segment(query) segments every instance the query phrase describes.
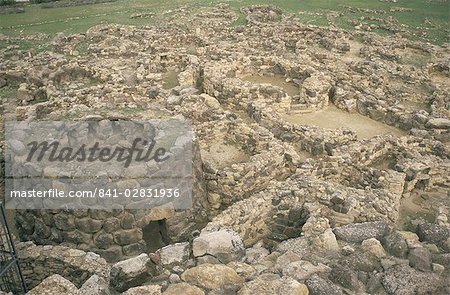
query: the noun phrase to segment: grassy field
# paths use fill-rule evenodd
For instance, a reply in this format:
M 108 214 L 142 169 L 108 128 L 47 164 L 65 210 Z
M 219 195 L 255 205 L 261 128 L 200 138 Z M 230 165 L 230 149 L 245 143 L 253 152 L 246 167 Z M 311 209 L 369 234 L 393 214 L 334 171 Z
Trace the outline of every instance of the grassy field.
M 377 0 L 281 0 L 277 1 L 259 0 L 227 0 L 220 1 L 194 0 L 173 0 L 169 1 L 157 0 L 119 0 L 116 2 L 70 7 L 43 9 L 40 4 L 25 6 L 25 13 L 5 15 L 0 15 L 0 31 L 7 35 L 18 36 L 41 32 L 51 35 L 61 32 L 65 34 L 83 32 L 94 25 L 104 23 L 114 23 L 136 25 L 142 25 L 155 24 L 161 20 L 163 11 L 183 6 L 208 6 L 223 2 L 228 3 L 238 12 L 240 7 L 255 4 L 271 4 L 275 2 L 277 6 L 297 16 L 306 23 L 321 25 L 333 24 L 348 29 L 354 28 L 347 21 L 365 16 L 373 16 L 383 18 L 391 17 L 404 25 L 410 38 L 438 44 L 449 42 L 449 29 L 450 25 L 449 12 L 449 0 L 400 0 L 396 3 L 384 2 Z M 159 17 L 151 19 L 130 19 L 131 14 L 138 12 L 155 12 Z M 382 10 L 386 13 L 374 15 L 369 13 L 349 11 L 348 7 Z M 390 11 L 394 7 L 400 7 L 412 9 L 412 11 Z M 337 11 L 338 16 L 330 20 L 326 15 Z M 245 23 L 244 18 L 240 17 L 239 24 Z M 370 22 L 377 24 L 376 20 Z

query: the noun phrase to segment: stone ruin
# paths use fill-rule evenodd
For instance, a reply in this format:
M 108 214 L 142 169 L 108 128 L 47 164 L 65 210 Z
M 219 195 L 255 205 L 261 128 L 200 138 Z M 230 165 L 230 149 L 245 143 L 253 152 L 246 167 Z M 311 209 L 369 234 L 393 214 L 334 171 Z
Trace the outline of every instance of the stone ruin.
M 128 210 L 18 211 L 15 216 L 18 238 L 23 241 L 18 247 L 28 285 L 35 294 L 63 290 L 69 294 L 263 294 L 444 294 L 450 291 L 448 283 L 450 250 L 449 203 L 450 172 L 449 151 L 449 47 L 431 45 L 394 36 L 389 38 L 358 30 L 352 32 L 303 24 L 293 16 L 273 6 L 257 6 L 242 9 L 249 23 L 244 26 L 233 26 L 239 16 L 225 4 L 209 8 L 181 8 L 165 23 L 155 26 L 98 25 L 81 34 L 55 37 L 52 51 L 42 52 L 1 49 L 0 86 L 18 90 L 16 97 L 3 101 L 4 118 L 22 120 L 144 120 L 181 115 L 192 120 L 195 133 L 193 160 L 195 174 L 194 205 L 190 211 L 159 208 L 144 212 Z M 321 125 L 334 117 L 339 118 L 332 128 Z M 367 133 L 357 131 L 364 124 L 374 127 Z M 339 121 L 348 118 L 351 126 L 340 126 Z M 414 59 L 426 58 L 426 63 L 417 63 Z
M 73 201 L 46 199 L 13 199 L 8 196 L 6 203 L 13 202 L 17 230 L 21 240 L 32 240 L 41 245 L 63 245 L 87 251 L 91 250 L 99 254 L 109 262 L 116 262 L 125 257 L 131 257 L 147 251 L 154 251 L 167 244 L 171 241 L 186 240 L 195 223 L 201 222 L 201 201 L 206 201 L 206 197 L 201 188 L 201 164 L 197 148 L 192 149 L 192 144 L 184 139 L 192 137 L 182 121 L 173 120 L 163 123 L 158 121 L 138 122 L 101 121 L 55 122 L 34 124 L 23 126 L 21 124 L 7 125 L 8 143 L 12 149 L 6 155 L 8 162 L 6 175 L 28 176 L 25 181 L 5 182 L 8 188 L 15 187 L 20 190 L 45 189 L 58 189 L 67 192 L 71 191 L 112 190 L 116 190 L 123 195 L 127 189 L 144 189 L 157 187 L 159 178 L 165 177 L 165 187 L 175 187 L 178 194 L 184 197 L 165 201 L 161 198 L 155 198 L 143 205 L 143 201 L 138 198 L 119 197 L 114 199 L 100 198 L 83 198 Z M 37 156 L 38 161 L 29 162 L 23 161 L 31 155 L 25 152 L 25 146 L 19 140 L 26 139 L 30 142 L 44 138 L 58 139 L 57 146 L 69 141 L 72 147 L 91 146 L 93 142 L 102 147 L 110 147 L 118 142 L 120 146 L 135 145 L 136 137 L 140 143 L 143 139 L 154 142 L 155 147 L 146 151 L 152 158 L 159 149 L 172 155 L 161 165 L 154 161 L 152 165 L 146 162 L 126 163 L 118 161 L 108 161 L 99 166 L 88 159 L 81 168 L 77 162 L 55 161 Z M 195 212 L 189 212 L 191 191 L 196 197 Z M 60 157 L 64 153 L 60 146 L 56 151 Z M 188 210 L 177 214 L 176 209 L 188 208 Z M 188 157 L 186 161 L 176 160 L 181 157 Z M 164 134 L 164 140 L 157 140 Z M 62 204 L 67 209 L 61 210 Z M 195 187 L 190 183 L 198 183 Z M 188 213 L 191 218 L 185 218 Z

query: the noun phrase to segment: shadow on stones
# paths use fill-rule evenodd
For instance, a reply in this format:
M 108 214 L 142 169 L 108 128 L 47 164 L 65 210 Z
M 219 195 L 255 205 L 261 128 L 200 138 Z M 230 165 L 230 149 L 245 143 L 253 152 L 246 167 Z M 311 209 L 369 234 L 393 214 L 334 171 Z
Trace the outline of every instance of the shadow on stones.
M 143 239 L 145 240 L 147 247 L 147 253 L 153 253 L 157 250 L 171 243 L 168 235 L 166 222 L 165 218 L 164 220 L 152 221 L 147 225 L 143 229 Z

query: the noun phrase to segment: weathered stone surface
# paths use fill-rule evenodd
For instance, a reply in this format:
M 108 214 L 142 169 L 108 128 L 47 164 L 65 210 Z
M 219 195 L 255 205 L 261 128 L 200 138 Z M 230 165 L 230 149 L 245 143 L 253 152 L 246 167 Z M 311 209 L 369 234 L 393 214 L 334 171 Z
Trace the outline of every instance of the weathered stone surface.
M 376 256 L 368 252 L 355 252 L 355 253 L 345 256 L 338 260 L 338 263 L 355 271 L 361 271 L 369 273 L 374 271 L 378 272 L 382 270 L 380 259 Z
M 389 235 L 385 237 L 384 244 L 385 248 L 390 254 L 400 258 L 406 258 L 407 256 L 408 250 L 408 246 L 405 240 L 402 235 L 398 232 L 394 232 Z
M 334 233 L 338 239 L 343 240 L 347 242 L 360 243 L 364 240 L 368 239 L 373 238 L 380 240 L 383 236 L 387 234 L 388 229 L 388 225 L 383 222 L 367 222 L 365 223 L 359 223 L 351 224 L 340 227 L 333 229 Z
M 433 255 L 433 262 L 438 263 L 444 266 L 448 269 L 450 269 L 450 253 L 445 253 L 443 254 L 437 254 Z
M 330 275 L 330 279 L 334 282 L 338 284 L 339 284 L 345 288 L 352 290 L 357 291 L 362 289 L 362 285 L 358 279 L 357 272 L 344 265 L 342 265 L 338 264 L 333 267 L 331 272 Z
M 314 295 L 342 295 L 344 294 L 340 288 L 327 279 L 325 279 L 316 274 L 312 276 L 305 283 L 309 291 L 309 294 Z
M 173 284 L 180 283 L 181 281 L 181 279 L 179 275 L 177 274 L 171 274 L 169 277 L 169 282 Z
M 59 294 L 76 295 L 78 291 L 77 287 L 72 283 L 66 279 L 57 274 L 53 274 L 55 275 L 50 276 L 45 279 L 37 286 L 27 293 L 31 295 L 48 295 Z
M 141 254 L 139 256 L 118 262 L 112 266 L 110 274 L 110 284 L 113 288 L 119 292 L 123 292 L 130 288 L 138 286 L 143 283 L 147 280 L 151 278 L 154 267 L 150 259 L 147 254 Z
M 104 233 L 100 233 L 94 237 L 94 242 L 97 247 L 101 249 L 106 249 L 113 245 L 114 243 L 114 238 L 112 234 Z
M 308 261 L 302 260 L 298 260 L 300 261 L 295 261 L 290 263 L 286 265 L 286 267 L 282 270 L 283 276 L 291 277 L 299 281 L 305 280 L 315 273 L 319 273 L 330 272 L 331 268 L 327 266 L 320 263 L 317 266 Z
M 212 264 L 222 264 L 217 258 L 211 255 L 203 255 L 205 256 L 197 257 L 196 260 L 198 265 L 201 264 L 207 263 Z
M 301 257 L 293 252 L 292 251 L 288 251 L 277 258 L 275 266 L 275 269 L 280 272 L 284 270 L 282 269 L 285 269 L 287 265 L 293 262 L 301 260 L 302 257 Z
M 104 221 L 103 228 L 107 233 L 111 233 L 119 229 L 120 229 L 120 221 L 118 218 L 112 217 L 113 218 L 109 218 Z
M 309 244 L 309 240 L 303 237 L 298 237 L 300 238 L 295 238 L 284 241 L 277 246 L 277 250 L 283 253 L 289 251 L 301 257 L 308 252 Z
M 408 254 L 409 265 L 414 268 L 421 271 L 431 271 L 431 268 L 432 258 L 430 253 L 426 248 L 420 247 L 412 249 L 411 249 Z
M 400 235 L 405 241 L 409 249 L 415 248 L 417 247 L 421 247 L 421 245 L 419 241 L 419 238 L 415 233 L 407 231 L 398 231 L 398 232 Z
M 98 276 L 99 275 L 93 275 L 82 285 L 78 291 L 78 295 L 110 295 L 111 293 L 109 287 L 109 285 L 106 279 Z
M 121 218 L 121 227 L 124 229 L 132 229 L 135 225 L 135 220 L 134 215 L 128 212 L 124 212 L 124 213 Z
M 260 244 L 256 244 L 251 248 L 245 250 L 245 255 L 244 259 L 246 263 L 254 264 L 259 262 L 270 254 L 271 253 Z
M 402 264 L 391 267 L 387 270 L 382 282 L 388 294 L 402 294 L 406 295 L 421 294 L 444 294 L 445 282 L 443 277 L 439 277 L 439 275 L 432 273 L 425 273 L 415 270 L 407 265 Z
M 438 274 L 442 274 L 445 270 L 445 267 L 443 265 L 436 263 L 432 263 L 432 271 Z
M 386 254 L 383 247 L 380 242 L 377 239 L 373 238 L 369 238 L 371 239 L 364 240 L 361 245 L 364 250 L 367 251 L 375 256 L 379 258 L 386 256 Z
M 147 246 L 144 240 L 140 240 L 139 242 L 126 245 L 122 247 L 122 251 L 125 256 L 135 256 L 147 251 Z
M 75 220 L 74 216 L 68 214 L 64 212 L 62 212 L 60 213 L 55 215 L 54 218 L 55 225 L 58 229 L 71 231 L 75 229 Z
M 383 286 L 381 282 L 381 280 L 382 274 L 372 274 L 374 275 L 370 275 L 366 283 L 366 289 L 368 293 L 373 294 L 380 290 L 382 290 Z
M 109 262 L 117 262 L 121 260 L 123 256 L 122 251 L 122 247 L 118 246 L 112 246 L 106 249 L 100 249 L 96 251 L 98 253 L 106 260 Z
M 76 227 L 81 231 L 87 233 L 94 233 L 99 231 L 102 227 L 102 221 L 92 219 L 88 218 L 85 218 L 81 219 L 76 219 L 75 222 Z
M 139 241 L 143 238 L 142 230 L 138 228 L 127 230 L 122 230 L 114 232 L 114 241 L 119 245 L 128 245 Z
M 177 243 L 172 245 L 166 246 L 158 250 L 155 254 L 160 255 L 160 261 L 163 266 L 172 266 L 181 264 L 189 258 L 190 254 L 190 244 L 187 242 L 183 243 Z
M 427 127 L 441 129 L 450 129 L 450 120 L 446 118 L 431 118 L 426 124 Z
M 213 256 L 223 263 L 227 263 L 234 260 L 240 260 L 244 255 L 244 246 L 241 237 L 236 233 L 232 231 L 224 230 L 213 232 L 202 232 L 193 242 L 193 253 L 195 257 L 199 257 L 208 254 Z
M 147 94 L 150 99 L 155 99 L 159 94 L 159 88 L 155 87 L 150 87 L 148 90 Z
M 266 295 L 304 295 L 308 295 L 309 293 L 307 287 L 303 284 L 302 284 L 291 278 L 287 277 L 280 278 L 278 275 L 270 274 L 265 274 L 259 276 L 255 279 L 249 282 L 246 282 L 243 287 L 239 290 L 238 295 L 251 295 L 255 294 Z
M 257 271 L 257 269 L 253 266 L 243 262 L 239 262 L 233 261 L 229 263 L 228 262 L 227 266 L 235 270 L 238 275 L 242 277 L 245 281 L 249 281 L 251 279 L 256 275 Z
M 37 246 L 30 242 L 16 244 L 16 247 L 21 267 L 29 289 L 33 288 L 46 278 L 54 274 L 59 274 L 65 278 L 70 279 L 70 281 L 78 287 L 80 287 L 91 277 L 98 277 L 100 281 L 106 279 L 109 275 L 110 267 L 106 261 L 97 254 L 91 252 L 87 252 L 62 246 L 53 246 L 49 245 L 43 246 Z
M 450 250 L 449 246 L 447 244 L 447 239 L 450 238 L 450 229 L 444 226 L 438 225 L 439 224 L 420 223 L 417 227 L 416 232 L 419 237 L 421 241 L 425 241 L 434 244 L 448 250 Z
M 145 286 L 142 286 L 131 288 L 120 294 L 123 295 L 161 295 L 161 286 L 155 285 L 149 285 Z
M 190 295 L 204 295 L 205 293 L 204 291 L 197 287 L 186 283 L 179 283 L 174 285 L 170 285 L 163 293 L 163 295 L 177 295 L 181 294 Z
M 188 283 L 207 289 L 220 289 L 226 286 L 235 286 L 240 288 L 244 282 L 242 278 L 232 268 L 222 265 L 203 264 L 187 270 L 181 276 L 182 280 Z
M 333 229 L 326 229 L 326 230 L 315 239 L 314 238 L 313 244 L 316 248 L 325 251 L 330 251 L 335 252 L 339 251 L 339 246 L 337 242 L 336 237 L 332 230 Z

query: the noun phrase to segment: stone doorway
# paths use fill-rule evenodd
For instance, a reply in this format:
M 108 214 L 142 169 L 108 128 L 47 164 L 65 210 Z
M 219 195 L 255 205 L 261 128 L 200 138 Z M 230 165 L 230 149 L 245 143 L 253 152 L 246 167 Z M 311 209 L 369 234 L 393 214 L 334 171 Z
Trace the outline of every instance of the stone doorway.
M 170 240 L 168 236 L 166 220 L 162 219 L 164 220 L 152 221 L 142 229 L 143 231 L 143 239 L 145 240 L 147 247 L 147 253 L 153 253 L 160 248 L 170 244 Z

